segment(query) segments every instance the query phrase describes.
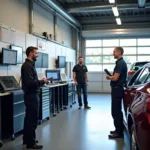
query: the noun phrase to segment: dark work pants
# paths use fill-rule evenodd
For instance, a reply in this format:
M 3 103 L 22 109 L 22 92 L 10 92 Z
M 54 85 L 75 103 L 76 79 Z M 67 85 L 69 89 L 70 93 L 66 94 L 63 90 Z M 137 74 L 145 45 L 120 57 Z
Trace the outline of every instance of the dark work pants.
M 122 106 L 121 103 L 122 105 L 122 100 L 124 96 L 124 91 L 123 87 L 112 87 L 111 96 L 112 100 L 111 107 L 111 111 L 114 122 L 114 125 L 116 129 L 117 133 L 122 134 L 124 129 L 123 120 Z
M 35 130 L 36 130 L 38 122 L 39 108 L 39 94 L 35 94 L 37 93 L 33 94 L 25 94 L 24 96 L 24 100 L 26 108 L 26 112 L 24 122 L 23 140 L 27 143 L 27 145 L 31 146 L 35 144 L 36 136 Z
M 78 83 L 77 88 L 78 100 L 79 106 L 82 106 L 82 100 L 81 96 L 82 92 L 80 91 L 84 90 L 83 91 L 84 105 L 87 106 L 88 105 L 87 98 L 87 88 L 86 83 Z

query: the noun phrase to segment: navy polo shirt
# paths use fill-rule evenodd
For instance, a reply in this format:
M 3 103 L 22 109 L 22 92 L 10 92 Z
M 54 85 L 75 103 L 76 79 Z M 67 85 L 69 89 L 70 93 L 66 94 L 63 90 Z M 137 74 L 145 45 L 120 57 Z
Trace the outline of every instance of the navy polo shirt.
M 127 65 L 123 58 L 120 58 L 120 59 L 116 61 L 116 65 L 114 69 L 113 76 L 115 73 L 119 73 L 120 75 L 117 81 L 111 81 L 110 84 L 112 87 L 117 86 L 124 86 L 126 84 L 127 74 Z
M 84 65 L 76 64 L 78 65 L 75 65 L 72 71 L 76 73 L 76 79 L 78 83 L 85 83 L 86 81 L 85 75 L 87 71 L 88 73 L 88 70 L 86 66 Z

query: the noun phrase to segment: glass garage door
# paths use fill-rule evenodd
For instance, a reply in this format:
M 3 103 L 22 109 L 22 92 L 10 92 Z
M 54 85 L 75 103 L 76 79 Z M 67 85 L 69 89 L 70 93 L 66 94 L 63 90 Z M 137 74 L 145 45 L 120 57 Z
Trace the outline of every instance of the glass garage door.
M 128 66 L 128 70 L 129 69 L 131 64 L 137 61 L 150 61 L 150 38 L 133 38 L 131 39 L 103 39 L 89 40 L 87 39 L 85 43 L 86 43 L 85 46 L 85 62 L 88 68 L 89 72 L 89 79 L 90 83 L 88 89 L 89 92 L 101 92 L 106 93 L 110 92 L 109 80 L 108 82 L 105 78 L 105 75 L 103 71 L 106 67 L 110 72 L 113 71 L 115 65 L 115 61 L 116 61 L 113 57 L 113 53 L 114 47 L 118 46 L 122 46 L 124 49 L 124 58 Z

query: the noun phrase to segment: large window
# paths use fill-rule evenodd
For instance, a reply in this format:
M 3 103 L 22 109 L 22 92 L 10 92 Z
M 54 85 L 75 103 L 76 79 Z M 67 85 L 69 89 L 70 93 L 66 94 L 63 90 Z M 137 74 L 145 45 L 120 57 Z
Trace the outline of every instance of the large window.
M 89 71 L 103 71 L 106 67 L 109 71 L 113 71 L 115 64 L 116 60 L 114 59 L 113 54 L 114 47 L 118 46 L 122 46 L 124 50 L 124 59 L 129 67 L 131 64 L 137 61 L 150 61 L 150 38 L 133 38 L 131 39 L 106 39 L 90 40 L 86 40 L 86 64 L 88 68 Z

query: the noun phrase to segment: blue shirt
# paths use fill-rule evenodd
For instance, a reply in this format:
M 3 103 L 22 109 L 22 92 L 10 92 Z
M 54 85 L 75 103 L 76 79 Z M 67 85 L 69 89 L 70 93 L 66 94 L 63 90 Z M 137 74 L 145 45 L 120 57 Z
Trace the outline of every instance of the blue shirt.
M 110 82 L 110 86 L 113 86 L 111 87 L 116 86 L 124 86 L 126 84 L 127 74 L 127 65 L 123 58 L 121 58 L 116 61 L 116 65 L 114 69 L 113 76 L 115 73 L 119 73 L 120 75 L 117 81 L 112 81 Z

